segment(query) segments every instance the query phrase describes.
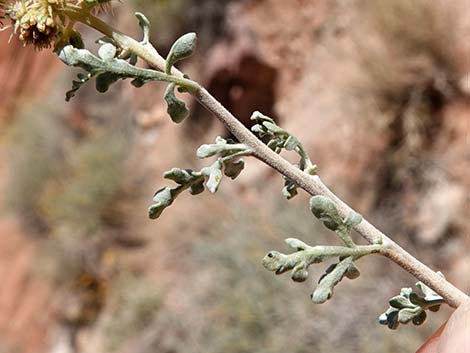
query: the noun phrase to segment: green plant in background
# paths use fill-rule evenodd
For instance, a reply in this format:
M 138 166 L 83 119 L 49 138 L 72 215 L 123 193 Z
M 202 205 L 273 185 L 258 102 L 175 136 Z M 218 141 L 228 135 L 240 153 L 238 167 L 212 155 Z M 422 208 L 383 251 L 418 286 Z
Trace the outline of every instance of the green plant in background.
M 115 351 L 125 339 L 140 331 L 151 323 L 155 317 L 155 313 L 159 311 L 162 301 L 161 295 L 155 286 L 132 273 L 123 273 L 114 281 L 109 304 L 112 308 L 111 312 L 111 316 L 104 319 L 104 330 L 106 334 L 107 346 L 108 351 Z
M 61 170 L 63 158 L 63 152 L 61 144 L 64 132 L 57 120 L 58 120 L 57 112 L 52 112 L 41 105 L 25 106 L 20 113 L 19 118 L 10 131 L 8 138 L 12 141 L 9 152 L 12 162 L 9 187 L 6 191 L 6 197 L 7 202 L 13 210 L 19 213 L 28 226 L 35 226 L 39 229 L 44 229 L 46 222 L 39 211 L 41 202 L 42 193 L 45 187 L 56 174 Z M 40 155 L 36 151 L 41 151 Z
M 39 272 L 55 282 L 65 284 L 84 271 L 94 271 L 102 253 L 118 237 L 122 237 L 122 220 L 120 208 L 124 200 L 129 201 L 129 194 L 126 189 L 126 181 L 122 176 L 131 147 L 131 134 L 122 131 L 123 121 L 100 124 L 91 123 L 91 132 L 74 140 L 73 132 L 61 119 L 62 111 L 52 112 L 41 104 L 36 103 L 25 106 L 7 135 L 9 142 L 10 176 L 6 193 L 7 204 L 24 222 L 28 227 L 28 232 L 44 239 L 41 249 L 45 256 L 39 257 Z
M 263 266 L 278 274 L 292 270 L 292 279 L 304 282 L 307 278 L 309 265 L 336 257 L 338 262 L 328 268 L 311 297 L 314 302 L 321 303 L 330 298 L 336 285 L 345 277 L 355 279 L 360 274 L 354 262 L 364 256 L 377 253 L 387 257 L 415 276 L 424 284 L 420 286 L 425 296 L 406 290 L 390 301 L 391 307 L 380 320 L 391 328 L 396 328 L 397 324 L 412 321 L 416 324 L 422 323 L 426 317 L 425 308 L 433 311 L 444 301 L 453 307 L 459 306 L 468 296 L 448 282 L 441 276 L 421 263 L 392 240 L 351 209 L 325 186 L 317 174 L 317 168 L 311 161 L 300 141 L 288 132 L 276 125 L 273 120 L 258 112 L 253 113 L 253 119 L 256 123 L 252 131 L 267 140 L 266 145 L 243 125 L 200 85 L 174 67 L 177 62 L 193 55 L 196 45 L 196 35 L 192 33 L 185 34 L 174 43 L 166 58 L 162 57 L 150 42 L 150 22 L 142 13 L 135 14 L 144 34 L 141 41 L 135 40 L 114 29 L 93 15 L 93 10 L 107 1 L 28 0 L 5 4 L 5 13 L 13 22 L 13 26 L 25 44 L 32 44 L 39 49 L 53 46 L 59 57 L 66 65 L 80 67 L 86 72 L 78 76 L 66 98 L 71 99 L 84 84 L 94 78 L 98 92 L 104 92 L 114 83 L 123 79 L 131 79 L 134 86 L 139 87 L 151 81 L 160 81 L 169 84 L 163 96 L 168 106 L 168 113 L 174 123 L 181 123 L 188 115 L 188 109 L 183 101 L 177 97 L 177 92 L 190 94 L 221 121 L 238 141 L 234 141 L 218 138 L 215 144 L 202 145 L 197 152 L 199 158 L 218 157 L 213 164 L 198 171 L 175 168 L 165 173 L 164 177 L 178 183 L 177 188 L 162 188 L 154 195 L 154 202 L 149 209 L 149 217 L 158 218 L 166 207 L 170 206 L 181 192 L 188 189 L 194 195 L 201 193 L 206 187 L 212 192 L 216 192 L 223 175 L 235 179 L 245 166 L 240 157 L 251 156 L 260 160 L 279 172 L 285 180 L 283 194 L 289 199 L 295 196 L 299 187 L 311 194 L 310 207 L 313 214 L 322 221 L 325 226 L 337 234 L 345 246 L 310 246 L 299 240 L 290 238 L 285 241 L 296 252 L 287 255 L 271 250 L 263 260 Z M 85 48 L 80 35 L 73 27 L 79 21 L 101 32 L 105 36 L 99 40 L 100 47 L 96 56 Z M 291 164 L 279 154 L 285 150 L 295 152 L 300 158 L 298 164 Z M 357 245 L 349 235 L 353 229 L 368 241 L 371 245 Z M 138 67 L 136 57 L 144 60 L 152 69 Z
M 121 159 L 127 155 L 128 145 L 121 134 L 113 131 L 108 131 L 90 137 L 74 150 L 63 169 L 62 177 L 54 182 L 45 189 L 41 199 L 41 207 L 44 216 L 48 223 L 59 229 L 65 224 L 68 229 L 73 229 L 75 234 L 81 233 L 91 237 L 97 233 L 103 224 L 103 217 L 117 199 L 122 188 L 122 180 L 119 176 L 123 167 Z

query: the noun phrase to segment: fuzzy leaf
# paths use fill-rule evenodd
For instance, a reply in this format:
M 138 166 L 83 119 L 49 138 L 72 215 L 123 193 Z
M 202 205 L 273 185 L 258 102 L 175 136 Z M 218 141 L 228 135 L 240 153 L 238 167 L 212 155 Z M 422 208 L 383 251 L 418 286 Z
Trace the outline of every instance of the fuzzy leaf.
M 171 205 L 174 200 L 174 196 L 171 188 L 167 187 L 161 189 L 156 192 L 153 199 L 154 203 L 150 206 L 148 211 L 149 215 L 149 218 L 154 219 L 158 218 L 162 213 L 165 208 Z
M 425 311 L 423 309 L 420 314 L 416 315 L 412 320 L 413 324 L 419 326 L 423 324 L 427 318 L 427 315 Z
M 345 277 L 346 277 L 351 280 L 357 279 L 360 275 L 360 272 L 356 265 L 353 262 L 348 268 L 347 272 L 345 273 Z
M 104 72 L 104 73 L 97 75 L 95 80 L 96 86 L 96 90 L 101 93 L 103 93 L 107 92 L 110 86 L 117 81 L 122 78 L 122 76 L 114 74 L 115 73 Z
M 191 181 L 194 177 L 192 174 L 192 171 L 188 169 L 172 168 L 171 170 L 164 173 L 164 178 L 172 180 L 181 185 L 186 184 Z
M 412 308 L 404 308 L 399 311 L 398 316 L 398 321 L 403 324 L 405 324 L 409 322 L 414 318 L 419 315 L 423 312 L 423 309 L 419 307 L 414 307 Z
M 206 158 L 217 155 L 222 156 L 222 157 L 231 155 L 236 153 L 241 152 L 248 150 L 247 146 L 243 144 L 237 143 L 231 143 L 220 137 L 216 137 L 216 144 L 204 144 L 199 147 L 196 153 L 198 158 Z
M 297 251 L 301 251 L 310 248 L 310 246 L 303 242 L 298 239 L 294 238 L 287 238 L 286 240 L 285 238 L 285 243 L 291 248 Z
M 224 175 L 232 179 L 236 179 L 237 175 L 238 177 L 244 168 L 245 164 L 243 160 L 233 161 L 230 160 L 224 163 Z
M 132 80 L 131 83 L 134 87 L 139 88 L 143 86 L 144 84 L 148 82 L 149 81 L 140 78 L 136 78 Z
M 171 69 L 174 64 L 179 61 L 189 57 L 193 54 L 196 48 L 197 38 L 195 33 L 191 32 L 186 34 L 182 36 L 178 39 L 176 41 L 171 48 L 166 60 L 166 66 L 165 71 L 168 75 L 171 74 Z
M 275 274 L 279 274 L 283 273 L 288 270 L 285 265 L 287 261 L 288 257 L 285 255 L 279 252 L 275 251 L 269 251 L 265 256 L 262 261 L 263 266 L 268 270 L 277 273 Z
M 168 86 L 165 92 L 164 97 L 167 104 L 167 112 L 172 120 L 172 121 L 176 123 L 180 123 L 189 115 L 189 111 L 185 103 L 176 97 L 174 92 L 175 84 L 171 82 Z
M 415 307 L 408 299 L 402 296 L 395 296 L 389 300 L 389 305 L 392 307 L 399 309 L 407 308 L 411 308 Z
M 284 144 L 284 148 L 289 151 L 291 151 L 295 149 L 299 144 L 299 141 L 294 136 L 290 135 L 286 140 Z
M 361 214 L 357 213 L 358 212 L 351 211 L 345 220 L 344 223 L 349 229 L 351 229 L 357 225 L 362 222 L 363 218 Z
M 80 87 L 92 77 L 97 76 L 96 86 L 99 92 L 106 92 L 110 85 L 120 79 L 130 78 L 137 79 L 135 82 L 139 85 L 152 80 L 165 80 L 166 76 L 162 73 L 154 70 L 139 68 L 132 65 L 126 61 L 120 58 L 115 58 L 113 55 L 114 50 L 111 43 L 106 41 L 100 41 L 103 43 L 100 48 L 100 57 L 93 54 L 89 51 L 85 49 L 79 49 L 75 48 L 71 45 L 67 45 L 60 50 L 59 57 L 66 65 L 79 67 L 88 72 L 86 79 L 82 79 L 73 82 L 72 89 L 66 93 L 66 101 L 70 100 L 75 94 Z
M 208 189 L 211 193 L 215 193 L 217 190 L 219 186 L 223 176 L 222 171 L 223 166 L 221 162 L 217 161 L 209 167 L 204 168 L 201 172 L 209 177 L 207 182 L 206 185 Z
M 317 304 L 321 304 L 328 300 L 332 297 L 334 292 L 334 288 L 342 279 L 345 275 L 348 270 L 349 266 L 353 263 L 352 257 L 348 257 L 336 265 L 331 271 L 321 278 L 319 284 L 311 296 L 312 301 Z
M 300 264 L 294 267 L 292 271 L 291 277 L 293 281 L 298 282 L 304 282 L 308 277 L 308 272 L 306 268 L 306 264 L 304 263 L 300 263 Z
M 282 192 L 283 196 L 288 200 L 292 199 L 294 197 L 298 194 L 297 187 L 297 185 L 289 179 L 286 179 L 285 177 L 284 186 Z
M 144 36 L 142 43 L 146 44 L 147 43 L 149 42 L 151 25 L 150 22 L 147 17 L 143 14 L 139 12 L 136 12 L 135 15 L 137 18 L 139 22 L 139 26 L 140 26 L 143 32 Z
M 66 92 L 66 102 L 70 101 L 70 99 L 74 97 L 77 91 L 86 83 L 91 79 L 91 74 L 84 74 L 80 73 L 76 76 L 78 80 L 73 80 L 72 83 L 72 89 Z
M 192 184 L 189 191 L 191 195 L 197 195 L 201 193 L 205 190 L 204 183 L 204 179 L 201 179 L 201 181 L 196 183 Z
M 390 306 L 388 310 L 378 318 L 381 324 L 387 324 L 389 328 L 396 329 L 399 323 L 405 324 L 411 322 L 416 325 L 420 325 L 423 324 L 427 317 L 426 308 L 433 312 L 438 311 L 440 306 L 444 301 L 442 297 L 439 296 L 433 291 L 422 283 L 418 281 L 417 285 L 423 293 L 429 296 L 424 297 L 413 291 L 412 288 L 402 288 L 399 295 L 392 298 L 389 302 Z
M 262 123 L 262 126 L 264 126 L 268 132 L 274 135 L 279 136 L 289 136 L 289 134 L 284 130 L 275 124 L 267 121 L 266 121 Z
M 328 197 L 322 196 L 315 196 L 310 199 L 310 208 L 312 212 L 318 219 L 322 221 L 327 228 L 334 231 L 343 224 L 343 222 L 335 205 Z
M 109 43 L 103 43 L 105 44 L 101 45 L 98 51 L 98 55 L 101 59 L 105 61 L 109 61 L 115 58 L 117 50 L 117 49 L 113 44 Z
M 250 118 L 250 120 L 254 121 L 258 123 L 268 122 L 272 124 L 275 124 L 275 121 L 271 118 L 265 115 L 258 111 L 254 111 L 256 112 L 253 112 Z

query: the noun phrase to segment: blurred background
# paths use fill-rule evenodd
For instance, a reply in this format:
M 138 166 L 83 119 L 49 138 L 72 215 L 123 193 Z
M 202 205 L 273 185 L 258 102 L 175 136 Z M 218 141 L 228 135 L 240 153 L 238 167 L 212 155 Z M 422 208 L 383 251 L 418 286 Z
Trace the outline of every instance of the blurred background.
M 155 82 L 137 90 L 127 82 L 117 83 L 106 95 L 95 92 L 91 82 L 68 104 L 63 98 L 77 72 L 64 66 L 52 53 L 25 48 L 7 32 L 1 33 L 0 70 L 0 195 L 0 353 L 213 353 L 414 352 L 452 312 L 445 307 L 422 326 L 402 326 L 395 332 L 377 324 L 377 318 L 388 306 L 388 299 L 417 281 L 390 261 L 372 256 L 358 262 L 363 275 L 356 281 L 342 281 L 331 300 L 318 307 L 308 299 L 314 282 L 327 266 L 315 266 L 306 284 L 293 283 L 288 275 L 276 277 L 262 268 L 260 261 L 269 249 L 287 251 L 282 239 L 293 236 L 311 244 L 336 244 L 335 234 L 326 231 L 309 213 L 306 194 L 288 202 L 281 196 L 282 178 L 258 162 L 252 160 L 237 181 L 224 180 L 217 194 L 183 195 L 155 222 L 146 215 L 154 191 L 170 183 L 161 174 L 172 167 L 200 168 L 206 164 L 194 158 L 196 147 L 228 132 L 190 99 L 192 115 L 181 127 L 170 123 L 162 97 L 164 86 Z M 350 205 L 433 269 L 443 271 L 449 280 L 469 294 L 470 288 L 470 1 L 385 0 L 244 0 L 136 0 L 113 4 L 113 10 L 101 15 L 114 26 L 139 38 L 140 34 L 133 11 L 144 12 L 152 21 L 152 42 L 164 56 L 177 36 L 192 30 L 199 34 L 198 53 L 181 68 L 203 84 L 247 126 L 254 109 L 271 116 L 305 144 L 324 181 Z M 84 28 L 88 44 L 100 35 Z

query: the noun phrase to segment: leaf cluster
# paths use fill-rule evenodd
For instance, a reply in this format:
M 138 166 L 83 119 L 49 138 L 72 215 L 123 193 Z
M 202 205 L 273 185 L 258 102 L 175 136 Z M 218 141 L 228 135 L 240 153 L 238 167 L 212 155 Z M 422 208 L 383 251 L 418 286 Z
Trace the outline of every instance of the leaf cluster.
M 218 156 L 215 162 L 199 171 L 194 171 L 190 169 L 186 169 L 174 168 L 164 173 L 164 178 L 172 180 L 178 184 L 176 188 L 164 187 L 156 192 L 153 199 L 154 203 L 149 208 L 149 217 L 154 220 L 161 215 L 164 209 L 171 205 L 178 196 L 185 190 L 189 189 L 190 194 L 195 195 L 202 193 L 206 187 L 212 193 L 216 192 L 224 175 L 234 180 L 239 175 L 244 168 L 244 161 L 238 158 L 242 156 L 247 156 L 251 154 L 251 150 L 245 145 L 221 138 L 217 136 L 215 144 L 204 144 L 198 150 L 196 155 L 200 158 L 206 158 L 214 156 Z
M 255 110 L 250 119 L 257 123 L 250 129 L 261 138 L 268 138 L 267 146 L 277 153 L 281 153 L 283 150 L 296 152 L 300 156 L 300 160 L 298 166 L 301 170 L 311 175 L 315 175 L 317 171 L 317 166 L 312 163 L 302 143 L 294 136 L 277 125 L 273 119 Z M 284 186 L 282 192 L 285 197 L 289 200 L 297 195 L 297 185 L 291 180 L 284 177 Z
M 353 211 L 344 221 L 339 215 L 339 213 L 332 201 L 326 197 L 320 196 L 314 196 L 310 202 L 312 213 L 322 221 L 329 230 L 334 230 L 346 246 L 319 246 L 311 247 L 297 239 L 291 238 L 285 239 L 288 246 L 296 250 L 294 253 L 287 255 L 275 251 L 271 251 L 263 258 L 263 264 L 265 268 L 278 274 L 281 274 L 287 271 L 292 270 L 291 278 L 297 282 L 302 282 L 306 280 L 308 276 L 308 268 L 311 264 L 320 263 L 332 258 L 339 258 L 338 262 L 329 266 L 319 280 L 316 288 L 311 295 L 312 301 L 317 304 L 322 303 L 330 299 L 333 295 L 335 286 L 345 277 L 351 279 L 355 279 L 359 277 L 360 273 L 354 262 L 363 256 L 370 254 L 379 252 L 381 248 L 380 244 L 365 246 L 356 245 L 351 238 L 349 234 L 354 226 L 358 224 L 363 218 Z
M 445 303 L 444 299 L 427 286 L 421 282 L 417 282 L 416 285 L 419 289 L 421 293 L 416 292 L 411 288 L 402 288 L 399 295 L 394 297 L 389 300 L 390 307 L 379 318 L 379 323 L 385 325 L 394 330 L 398 328 L 399 324 L 406 324 L 411 322 L 415 325 L 422 325 L 425 321 L 427 317 L 426 309 L 432 312 L 437 312 L 440 308 L 441 304 Z M 439 272 L 442 277 L 443 275 Z

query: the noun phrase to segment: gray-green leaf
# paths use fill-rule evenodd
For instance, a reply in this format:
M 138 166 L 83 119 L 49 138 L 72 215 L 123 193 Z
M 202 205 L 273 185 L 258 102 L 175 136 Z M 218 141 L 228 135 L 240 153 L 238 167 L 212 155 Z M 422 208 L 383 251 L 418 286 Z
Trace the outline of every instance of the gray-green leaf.
M 241 173 L 244 168 L 245 164 L 243 160 L 234 161 L 230 160 L 224 163 L 224 172 L 225 176 L 230 177 L 228 178 L 235 179 Z
M 149 208 L 148 212 L 151 219 L 155 219 L 159 217 L 162 213 L 165 208 L 171 205 L 174 199 L 174 196 L 171 188 L 166 187 L 157 191 L 153 199 L 154 203 Z
M 353 264 L 353 257 L 348 257 L 336 265 L 331 271 L 321 278 L 319 284 L 311 296 L 312 301 L 317 304 L 321 304 L 330 299 L 333 295 L 334 291 L 334 287 L 340 282 L 347 272 L 350 265 Z
M 98 56 L 105 61 L 108 61 L 114 59 L 116 55 L 117 49 L 113 44 L 109 43 L 103 43 L 105 44 L 101 45 L 98 51 Z
M 206 186 L 211 193 L 215 193 L 217 191 L 218 187 L 219 186 L 223 176 L 222 171 L 223 166 L 221 162 L 218 160 L 213 164 L 209 167 L 203 168 L 202 173 L 209 176 Z
M 325 196 L 318 195 L 311 198 L 310 201 L 310 208 L 313 214 L 320 220 L 321 220 L 328 229 L 335 231 L 343 222 L 335 205 L 331 199 Z
M 175 42 L 171 48 L 166 60 L 166 66 L 165 71 L 168 75 L 171 74 L 171 69 L 174 64 L 179 61 L 189 57 L 193 54 L 196 48 L 197 38 L 195 33 L 191 32 L 186 34 L 182 36 Z
M 172 120 L 172 121 L 176 123 L 180 123 L 189 115 L 189 111 L 184 102 L 176 97 L 174 92 L 176 84 L 172 83 L 168 85 L 164 95 L 164 98 L 167 104 L 167 112 Z

